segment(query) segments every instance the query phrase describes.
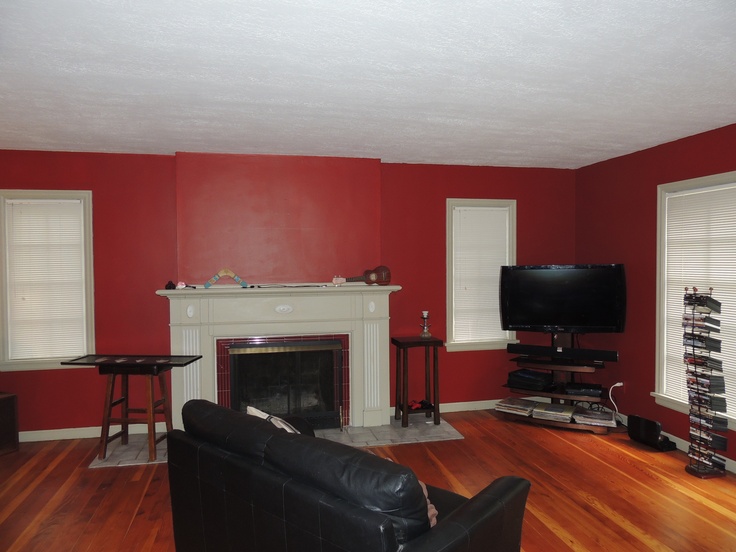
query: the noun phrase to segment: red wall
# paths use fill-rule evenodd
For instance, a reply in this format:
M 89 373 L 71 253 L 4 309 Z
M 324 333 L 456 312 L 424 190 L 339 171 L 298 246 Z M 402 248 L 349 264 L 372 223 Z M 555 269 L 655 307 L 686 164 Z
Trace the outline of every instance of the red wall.
M 0 189 L 74 189 L 93 190 L 93 211 L 96 331 L 97 352 L 110 352 L 154 354 L 169 350 L 168 307 L 165 300 L 154 294 L 176 275 L 176 197 L 174 183 L 174 159 L 170 157 L 78 153 L 0 151 Z M 93 368 L 16 372 L 0 372 L 0 389 L 18 395 L 20 431 L 96 426 L 100 424 L 105 381 Z
M 391 296 L 391 334 L 417 334 L 421 309 L 430 311 L 433 334 L 445 337 L 445 198 L 517 199 L 517 263 L 528 264 L 583 262 L 625 262 L 629 285 L 629 313 L 625 334 L 585 337 L 582 347 L 619 349 L 622 361 L 605 369 L 601 382 L 626 381 L 618 403 L 622 411 L 659 419 L 667 431 L 686 436 L 686 417 L 656 406 L 650 395 L 654 382 L 656 230 L 656 184 L 736 169 L 736 125 L 576 170 L 382 164 L 377 160 L 356 159 L 192 154 L 161 156 L 0 151 L 0 188 L 92 189 L 94 208 L 95 285 L 97 351 L 156 353 L 169 350 L 168 303 L 154 293 L 172 279 L 201 283 L 226 266 L 250 282 L 328 281 L 334 274 L 355 275 L 376 264 L 388 264 L 401 291 Z M 94 369 L 0 372 L 0 389 L 18 394 L 21 431 L 94 426 L 100 423 L 103 381 Z M 466 402 L 496 399 L 506 395 L 502 385 L 510 368 L 509 355 L 503 351 L 449 353 L 441 351 L 442 402 Z M 545 343 L 542 335 L 519 335 L 524 343 Z
M 577 231 L 576 238 L 578 262 L 622 262 L 626 265 L 628 298 L 626 331 L 622 334 L 610 335 L 606 343 L 621 353 L 619 363 L 607 365 L 605 383 L 625 381 L 624 389 L 616 392 L 620 409 L 627 414 L 635 414 L 660 421 L 665 431 L 686 439 L 688 434 L 688 416 L 657 405 L 650 393 L 654 391 L 655 379 L 657 185 L 736 170 L 736 124 L 726 127 L 583 168 L 577 171 Z M 736 457 L 736 444 L 732 440 L 729 457 Z
M 575 197 L 574 172 L 569 170 L 384 164 L 382 168 L 382 262 L 391 268 L 393 281 L 404 288 L 391 297 L 391 335 L 418 335 L 421 310 L 430 310 L 431 334 L 446 338 L 446 198 L 517 199 L 517 262 L 525 264 L 563 263 L 574 261 Z M 502 386 L 512 365 L 506 351 L 448 352 L 442 348 L 439 360 L 441 379 L 441 401 L 448 403 L 497 399 L 507 395 Z M 410 388 L 421 394 L 423 373 L 419 369 L 411 373 Z M 421 349 L 412 353 L 420 356 L 411 362 L 421 366 Z M 524 342 L 532 343 L 541 337 L 531 335 Z
M 361 275 L 366 268 L 380 263 L 380 164 L 379 160 L 286 156 L 177 154 L 178 246 L 179 279 L 189 282 L 205 282 L 223 268 L 228 268 L 248 282 L 327 282 L 335 275 L 350 276 Z

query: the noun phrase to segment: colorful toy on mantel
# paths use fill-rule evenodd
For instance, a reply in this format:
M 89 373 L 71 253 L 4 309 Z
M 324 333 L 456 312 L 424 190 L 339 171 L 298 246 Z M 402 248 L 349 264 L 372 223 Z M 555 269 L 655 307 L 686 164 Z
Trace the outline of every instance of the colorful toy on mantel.
M 244 288 L 248 287 L 247 281 L 245 281 L 228 268 L 223 268 L 204 284 L 204 288 L 209 288 L 215 283 L 222 277 L 227 276 L 232 278 L 235 282 L 239 284 Z

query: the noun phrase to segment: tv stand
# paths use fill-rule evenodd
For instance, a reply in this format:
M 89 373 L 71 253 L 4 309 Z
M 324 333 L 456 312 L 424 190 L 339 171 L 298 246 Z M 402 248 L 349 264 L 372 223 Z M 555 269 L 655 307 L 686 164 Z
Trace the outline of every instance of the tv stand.
M 511 359 L 518 367 L 552 374 L 552 386 L 541 390 L 524 388 L 510 384 L 506 385 L 512 392 L 517 394 L 550 398 L 551 403 L 573 406 L 578 402 L 593 403 L 600 403 L 603 399 L 604 388 L 600 394 L 570 393 L 566 391 L 567 384 L 573 383 L 575 373 L 593 373 L 605 367 L 603 360 L 575 358 L 568 359 L 548 356 L 540 356 L 524 354 Z M 609 432 L 609 426 L 580 423 L 574 421 L 566 422 L 549 420 L 503 412 L 499 412 L 504 419 L 575 430 L 589 431 L 598 434 L 605 434 Z M 509 345 L 506 349 L 510 352 L 519 351 L 518 346 Z M 613 353 L 617 359 L 618 353 L 606 350 L 604 355 L 610 358 Z

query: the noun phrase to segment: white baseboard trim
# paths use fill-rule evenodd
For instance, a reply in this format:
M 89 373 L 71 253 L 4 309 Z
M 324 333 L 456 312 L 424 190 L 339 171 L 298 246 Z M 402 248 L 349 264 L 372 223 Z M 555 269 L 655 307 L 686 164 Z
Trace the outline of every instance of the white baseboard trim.
M 95 427 L 73 428 L 68 428 L 64 429 L 31 431 L 20 432 L 19 437 L 20 442 L 37 442 L 58 440 L 92 438 L 100 438 L 101 426 L 93 426 Z M 441 404 L 441 412 L 453 412 L 479 410 L 485 410 L 494 408 L 499 399 L 495 400 L 468 402 L 464 402 Z M 130 426 L 130 434 L 145 434 L 147 430 L 145 425 L 137 424 Z M 156 427 L 156 432 L 161 432 L 165 431 L 165 422 L 157 422 Z M 111 434 L 119 430 L 120 426 L 111 426 Z
M 493 409 L 500 399 L 495 400 L 479 401 L 469 402 L 447 403 L 440 403 L 440 412 L 445 413 L 465 411 L 469 411 Z
M 91 438 L 100 438 L 101 426 L 96 427 L 76 428 L 19 432 L 19 442 L 36 442 L 57 440 Z M 441 403 L 441 413 L 494 409 L 496 405 L 501 399 L 452 403 Z M 677 449 L 687 453 L 690 442 L 669 434 L 661 432 L 671 440 L 676 443 Z M 146 434 L 147 430 L 145 425 L 136 424 L 130 427 L 130 434 Z M 736 474 L 736 461 L 726 458 L 726 471 Z M 158 422 L 156 426 L 156 432 L 165 432 L 165 422 Z M 619 416 L 623 419 L 624 426 L 628 424 L 628 417 L 620 412 Z M 111 426 L 111 434 L 119 430 L 119 426 Z M 528 397 L 534 400 L 541 400 L 537 397 Z
M 19 442 L 37 442 L 61 440 L 94 438 L 99 439 L 101 434 L 101 425 L 96 427 L 74 428 L 70 428 L 51 430 L 25 431 L 19 433 Z M 146 425 L 136 424 L 129 427 L 129 434 L 147 434 L 147 429 Z M 166 432 L 166 427 L 164 422 L 160 422 L 156 424 L 156 432 Z M 120 430 L 120 426 L 111 426 L 109 434 L 113 434 Z

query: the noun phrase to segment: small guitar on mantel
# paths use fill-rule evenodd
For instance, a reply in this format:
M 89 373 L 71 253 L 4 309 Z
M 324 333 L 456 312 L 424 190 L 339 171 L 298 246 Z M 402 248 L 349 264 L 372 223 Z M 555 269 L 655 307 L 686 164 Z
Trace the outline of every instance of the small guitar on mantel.
M 389 268 L 386 266 L 380 265 L 371 270 L 371 269 L 364 271 L 363 275 L 359 276 L 344 278 L 345 277 L 335 276 L 332 280 L 333 285 L 339 285 L 348 282 L 364 282 L 368 284 L 387 285 L 390 283 L 391 275 Z

